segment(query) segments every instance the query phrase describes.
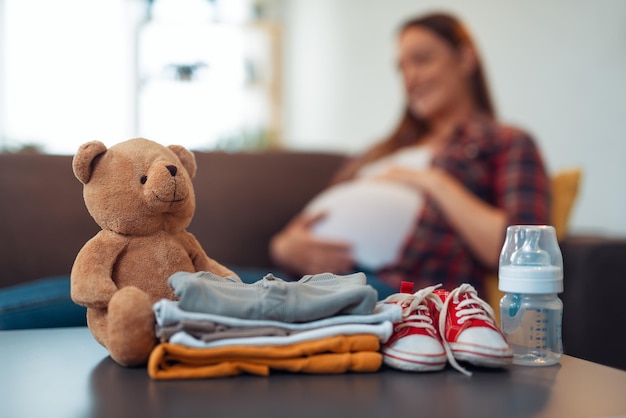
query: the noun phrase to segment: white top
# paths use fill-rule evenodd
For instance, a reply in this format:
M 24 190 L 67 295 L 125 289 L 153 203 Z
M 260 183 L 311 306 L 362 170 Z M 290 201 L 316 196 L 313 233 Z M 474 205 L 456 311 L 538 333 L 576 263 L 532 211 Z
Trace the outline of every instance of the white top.
M 308 214 L 325 213 L 325 217 L 312 228 L 313 233 L 320 237 L 332 240 L 348 242 L 353 246 L 353 256 L 360 267 L 375 270 L 393 264 L 398 261 L 407 239 L 415 227 L 422 205 L 421 195 L 413 189 L 403 184 L 380 180 L 376 178 L 392 167 L 397 166 L 418 170 L 429 166 L 431 158 L 430 149 L 422 147 L 407 147 L 367 165 L 360 170 L 354 180 L 331 187 L 313 199 L 304 210 Z

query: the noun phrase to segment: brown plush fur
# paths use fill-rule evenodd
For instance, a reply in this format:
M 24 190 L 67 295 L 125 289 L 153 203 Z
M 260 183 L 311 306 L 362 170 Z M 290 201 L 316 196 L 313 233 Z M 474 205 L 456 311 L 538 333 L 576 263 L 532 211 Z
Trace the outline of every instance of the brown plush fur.
M 168 277 L 178 271 L 210 271 L 222 276 L 237 276 L 233 272 L 207 256 L 194 236 L 186 231 L 195 211 L 195 196 L 192 183 L 196 170 L 195 156 L 183 147 L 174 145 L 165 147 L 140 137 L 115 145 L 109 149 L 98 140 L 81 145 L 73 160 L 74 175 L 84 184 L 84 199 L 89 212 L 102 230 L 86 243 L 77 255 L 71 274 L 71 297 L 77 303 L 87 307 L 88 325 L 95 339 L 107 349 L 114 360 L 125 366 L 145 365 L 152 349 L 156 343 L 152 305 L 161 298 L 176 299 L 173 291 L 167 284 Z

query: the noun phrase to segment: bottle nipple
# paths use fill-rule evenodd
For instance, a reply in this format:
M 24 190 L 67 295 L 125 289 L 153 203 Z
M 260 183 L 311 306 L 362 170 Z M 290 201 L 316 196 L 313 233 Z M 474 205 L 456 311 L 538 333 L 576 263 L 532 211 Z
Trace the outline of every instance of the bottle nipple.
M 517 233 L 521 235 L 516 236 L 518 242 L 523 241 L 522 247 L 515 251 L 511 255 L 511 265 L 532 266 L 547 266 L 551 265 L 551 258 L 549 253 L 539 247 L 540 231 L 536 229 L 518 230 Z

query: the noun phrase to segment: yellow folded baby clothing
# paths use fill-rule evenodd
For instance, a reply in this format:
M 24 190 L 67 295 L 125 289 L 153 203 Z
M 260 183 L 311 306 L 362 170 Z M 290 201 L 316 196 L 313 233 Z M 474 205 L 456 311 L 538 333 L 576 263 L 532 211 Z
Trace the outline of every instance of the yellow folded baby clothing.
M 162 380 L 173 379 L 194 379 L 233 376 L 246 373 L 264 376 L 269 375 L 271 370 L 317 374 L 321 373 L 372 372 L 378 371 L 382 363 L 382 356 L 379 352 L 380 342 L 378 335 L 358 334 L 356 335 L 340 335 L 288 345 L 276 346 L 234 346 L 210 348 L 193 348 L 177 344 L 163 343 L 157 345 L 151 354 L 148 364 L 148 373 L 154 379 Z

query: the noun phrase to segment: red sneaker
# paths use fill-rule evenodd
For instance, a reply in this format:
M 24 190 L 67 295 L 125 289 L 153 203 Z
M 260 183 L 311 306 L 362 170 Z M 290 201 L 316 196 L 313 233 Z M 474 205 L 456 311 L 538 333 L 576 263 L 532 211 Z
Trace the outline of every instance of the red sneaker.
M 433 293 L 438 286 L 432 286 L 413 293 L 413 282 L 402 282 L 401 292 L 388 297 L 382 302 L 400 304 L 403 310 L 403 317 L 402 322 L 394 324 L 394 332 L 381 349 L 383 356 L 383 362 L 390 367 L 407 371 L 435 371 L 443 369 L 447 362 L 447 355 L 438 332 L 434 325 L 434 319 L 431 315 L 433 309 L 430 305 L 442 305 L 441 300 Z
M 443 306 L 437 318 L 440 332 L 444 342 L 444 346 L 449 354 L 449 359 L 452 364 L 465 374 L 470 374 L 453 363 L 454 359 L 485 367 L 503 367 L 512 364 L 513 353 L 511 347 L 496 324 L 495 315 L 492 308 L 484 301 L 478 297 L 475 289 L 470 284 L 463 284 L 450 292 L 443 290 L 436 290 L 435 294 L 442 300 Z

